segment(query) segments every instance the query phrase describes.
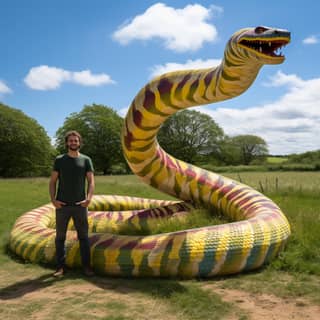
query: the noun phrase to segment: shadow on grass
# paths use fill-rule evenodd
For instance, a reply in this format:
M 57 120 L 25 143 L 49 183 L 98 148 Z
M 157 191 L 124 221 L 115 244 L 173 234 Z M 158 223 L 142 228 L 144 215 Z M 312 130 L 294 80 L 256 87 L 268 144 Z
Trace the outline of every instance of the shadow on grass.
M 97 276 L 87 279 L 90 283 L 106 291 L 113 291 L 134 296 L 136 292 L 149 296 L 156 303 L 162 299 L 173 313 L 180 316 L 179 319 L 190 319 L 194 320 L 209 319 L 216 320 L 221 319 L 232 310 L 232 305 L 223 301 L 219 295 L 209 290 L 201 288 L 195 280 L 172 279 L 166 278 L 117 278 L 104 278 Z
M 97 275 L 90 277 L 84 276 L 80 269 L 71 269 L 63 278 L 54 278 L 51 272 L 35 278 L 20 280 L 4 288 L 0 289 L 0 300 L 9 300 L 23 297 L 25 295 L 33 292 L 40 291 L 51 286 L 64 292 L 66 287 L 71 287 L 76 293 L 77 289 L 77 284 L 83 284 L 82 280 L 106 292 L 112 292 L 124 295 L 134 299 L 141 299 L 141 294 L 148 296 L 156 303 L 161 300 L 165 302 L 171 312 L 175 314 L 183 315 L 183 319 L 190 319 L 195 320 L 208 319 L 217 320 L 229 313 L 232 307 L 229 303 L 223 302 L 220 296 L 212 291 L 202 288 L 198 284 L 196 280 L 189 280 L 165 278 L 131 278 L 109 277 Z M 82 289 L 88 290 L 88 294 L 95 294 L 89 286 Z M 54 287 L 57 282 L 59 282 L 58 286 Z
M 156 298 L 169 299 L 174 295 L 181 294 L 188 294 L 189 286 L 196 282 L 204 283 L 207 282 L 220 282 L 227 279 L 234 280 L 245 275 L 256 275 L 261 273 L 269 266 L 264 266 L 258 269 L 239 274 L 224 276 L 219 276 L 211 278 L 198 278 L 191 280 L 176 278 L 138 278 L 112 277 L 104 276 L 97 274 L 92 277 L 88 277 L 83 274 L 80 269 L 69 269 L 66 275 L 61 278 L 56 278 L 52 276 L 53 270 L 50 270 L 50 273 L 43 275 L 33 279 L 26 279 L 1 289 L 0 290 L 0 300 L 5 300 L 17 298 L 23 296 L 28 293 L 36 291 L 53 285 L 58 281 L 78 280 L 81 279 L 86 281 L 97 287 L 107 291 L 114 291 L 125 294 L 140 292 Z M 18 256 L 11 252 L 10 258 L 17 263 L 25 264 L 25 261 Z M 42 267 L 46 268 L 50 267 L 47 265 L 42 265 Z M 66 286 L 73 284 L 66 282 Z
M 61 278 L 54 278 L 52 275 L 54 270 L 50 270 L 48 274 L 42 275 L 37 278 L 23 280 L 10 285 L 4 288 L 0 288 L 0 300 L 5 300 L 17 298 L 23 296 L 28 293 L 43 289 L 52 285 L 58 281 L 64 281 L 82 279 L 104 290 L 116 291 L 121 293 L 140 292 L 148 294 L 155 297 L 170 298 L 175 293 L 185 293 L 188 289 L 178 281 L 180 279 L 158 278 L 136 278 L 114 277 L 110 277 L 98 275 L 91 277 L 84 276 L 80 269 L 68 269 L 67 274 Z M 26 261 L 11 251 L 7 245 L 4 249 L 5 253 L 12 261 L 21 265 L 25 265 Z M 45 268 L 49 268 L 53 266 L 39 264 Z M 66 283 L 66 285 L 71 285 L 70 283 Z
M 24 296 L 24 295 L 53 285 L 53 284 L 61 279 L 57 279 L 52 276 L 52 273 L 49 274 L 45 274 L 33 279 L 27 279 L 17 282 L 6 287 L 0 289 L 0 300 L 8 300 L 18 298 Z
M 256 276 L 263 275 L 265 271 L 269 269 L 271 265 L 267 264 L 257 269 L 236 274 L 232 274 L 223 276 L 216 276 L 209 278 L 203 278 L 197 277 L 190 279 L 175 277 L 177 278 L 136 278 L 114 277 L 110 277 L 103 275 L 96 275 L 92 277 L 84 277 L 82 274 L 78 275 L 92 284 L 104 290 L 114 290 L 118 292 L 127 293 L 138 291 L 158 298 L 170 298 L 176 294 L 187 294 L 191 287 L 197 284 L 202 284 L 215 282 L 216 283 L 220 283 L 226 280 L 244 280 L 251 276 Z
M 187 292 L 188 288 L 184 285 L 180 283 L 178 279 L 166 279 L 144 278 L 110 278 L 95 276 L 96 277 L 87 278 L 86 277 L 87 281 L 100 288 L 104 290 L 113 290 L 122 293 L 139 292 L 150 295 L 150 296 L 160 298 L 169 298 L 175 294 L 182 294 Z

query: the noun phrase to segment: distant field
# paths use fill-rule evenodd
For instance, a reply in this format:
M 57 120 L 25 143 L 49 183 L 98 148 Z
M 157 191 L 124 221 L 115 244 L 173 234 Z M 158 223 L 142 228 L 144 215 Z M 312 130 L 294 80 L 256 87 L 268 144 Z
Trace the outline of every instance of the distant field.
M 310 192 L 316 195 L 320 193 L 320 172 L 306 172 L 308 171 L 301 172 L 297 171 L 291 172 L 280 171 L 282 172 L 274 171 L 269 172 L 247 172 L 231 173 L 221 174 L 231 178 L 237 180 L 254 188 L 255 189 L 268 193 L 281 192 L 301 192 L 305 191 Z
M 285 162 L 289 160 L 288 159 L 287 157 L 275 157 L 269 156 L 271 157 L 267 157 L 267 163 L 274 164 L 280 164 Z
M 0 179 L 0 242 L 2 249 L 0 253 L 0 318 L 16 320 L 24 319 L 77 319 L 86 316 L 91 319 L 127 320 L 152 318 L 161 320 L 190 319 L 233 319 L 244 320 L 255 319 L 254 312 L 262 312 L 267 318 L 284 319 L 295 317 L 300 318 L 317 319 L 320 302 L 320 219 L 320 172 L 240 172 L 226 175 L 233 179 L 241 181 L 259 190 L 263 188 L 265 193 L 277 203 L 288 217 L 292 230 L 292 235 L 284 252 L 269 265 L 255 272 L 228 277 L 187 281 L 179 279 L 122 279 L 97 276 L 90 280 L 83 278 L 81 274 L 75 271 L 62 280 L 57 281 L 51 278 L 52 269 L 22 262 L 21 260 L 6 254 L 5 249 L 9 233 L 16 218 L 26 211 L 49 202 L 48 189 L 48 178 L 18 179 Z M 136 176 L 96 176 L 96 193 L 125 195 L 163 199 L 172 198 L 142 183 Z M 271 301 L 269 305 L 259 305 L 259 301 Z M 280 317 L 280 312 L 284 312 L 284 316 Z

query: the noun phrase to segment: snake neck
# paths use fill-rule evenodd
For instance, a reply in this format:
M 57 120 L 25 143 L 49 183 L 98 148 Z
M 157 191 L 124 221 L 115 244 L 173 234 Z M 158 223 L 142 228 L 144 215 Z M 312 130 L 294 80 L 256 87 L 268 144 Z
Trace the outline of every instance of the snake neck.
M 125 119 L 121 138 L 124 155 L 133 172 L 145 182 L 164 192 L 185 200 L 210 204 L 220 203 L 220 201 L 210 200 L 206 196 L 210 190 L 209 194 L 219 189 L 221 185 L 232 185 L 233 181 L 178 160 L 168 154 L 159 146 L 156 136 L 163 122 L 171 115 L 181 110 L 194 106 L 222 101 L 238 96 L 247 90 L 255 79 L 261 67 L 265 64 L 278 64 L 283 62 L 284 56 L 277 54 L 277 50 L 290 41 L 290 33 L 286 30 L 263 27 L 241 29 L 236 32 L 227 43 L 224 56 L 219 66 L 207 69 L 181 71 L 168 73 L 154 79 L 141 89 L 131 104 Z M 228 188 L 218 194 L 228 192 Z
M 262 63 L 243 56 L 234 50 L 230 43 L 228 48 L 225 52 L 224 57 L 220 65 L 214 68 L 195 70 L 180 71 L 168 73 L 156 78 L 142 88 L 133 101 L 127 114 L 123 128 L 122 137 L 122 143 L 124 154 L 133 172 L 142 178 L 146 173 L 143 169 L 147 163 L 164 152 L 158 144 L 156 137 L 157 133 L 160 128 L 162 123 L 171 115 L 181 110 L 194 106 L 212 103 L 236 97 L 248 89 L 255 79 L 262 65 Z

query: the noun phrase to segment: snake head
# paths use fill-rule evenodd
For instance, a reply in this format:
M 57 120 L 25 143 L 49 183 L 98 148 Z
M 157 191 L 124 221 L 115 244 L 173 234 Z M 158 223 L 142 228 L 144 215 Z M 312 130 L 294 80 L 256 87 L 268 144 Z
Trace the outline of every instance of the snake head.
M 290 32 L 286 30 L 261 26 L 257 26 L 259 27 L 243 29 L 236 33 L 232 39 L 232 43 L 234 44 L 247 56 L 255 58 L 260 61 L 264 64 L 278 64 L 282 63 L 285 59 L 285 57 L 282 53 L 281 49 L 290 42 Z

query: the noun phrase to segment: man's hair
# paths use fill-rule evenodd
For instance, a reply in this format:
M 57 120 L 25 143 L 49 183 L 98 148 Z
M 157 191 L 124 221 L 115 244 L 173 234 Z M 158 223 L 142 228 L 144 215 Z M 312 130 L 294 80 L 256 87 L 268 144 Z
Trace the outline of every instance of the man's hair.
M 65 135 L 65 144 L 67 147 L 67 144 L 69 136 L 75 136 L 79 138 L 80 145 L 82 145 L 82 138 L 79 132 L 78 132 L 74 130 L 70 130 L 72 131 L 68 131 Z

